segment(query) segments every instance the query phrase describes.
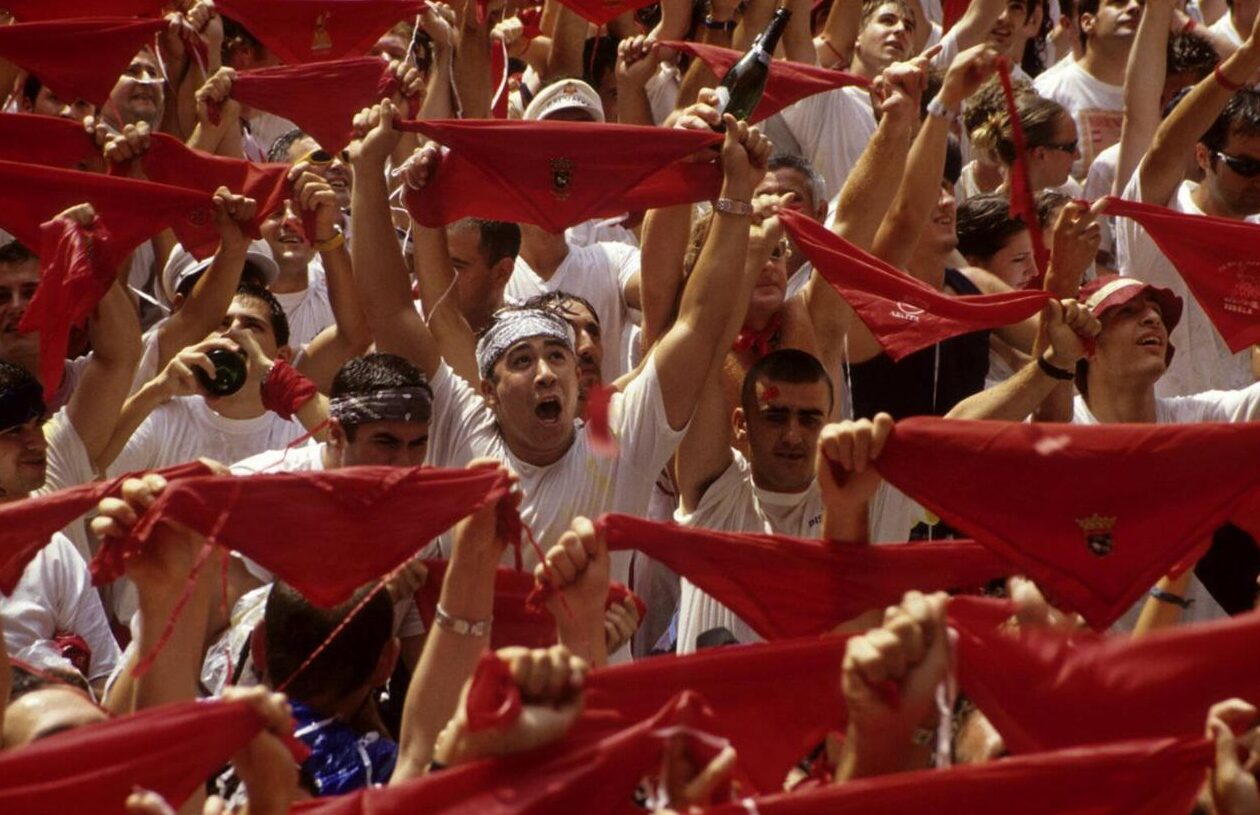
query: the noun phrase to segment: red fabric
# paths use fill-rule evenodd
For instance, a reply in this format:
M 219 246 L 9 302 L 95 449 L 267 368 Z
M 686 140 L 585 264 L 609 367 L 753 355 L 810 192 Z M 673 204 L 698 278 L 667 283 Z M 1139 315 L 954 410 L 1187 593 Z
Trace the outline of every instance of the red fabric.
M 969 609 L 950 604 L 951 624 L 959 634 L 957 668 L 960 685 L 992 722 L 1013 752 L 1023 753 L 1129 739 L 1194 736 L 1203 732 L 1207 711 L 1215 703 L 1234 696 L 1260 704 L 1260 678 L 1254 644 L 1260 639 L 1260 614 L 1168 629 L 1135 639 L 1127 635 L 1101 635 L 1090 631 L 1068 632 L 1031 628 L 1001 631 Z
M 866 611 L 899 602 L 905 591 L 977 587 L 992 579 L 1013 573 L 1015 567 L 972 541 L 941 541 L 888 546 L 865 546 L 777 536 L 732 533 L 685 527 L 620 515 L 604 515 L 599 521 L 610 551 L 638 550 L 661 562 L 729 608 L 760 635 L 769 640 L 822 634 Z
M 617 455 L 619 448 L 618 442 L 611 429 L 610 416 L 611 399 L 616 390 L 601 384 L 593 387 L 587 395 L 586 409 L 587 439 L 593 450 L 599 455 L 606 457 L 612 457 Z
M 263 723 L 253 709 L 243 703 L 202 701 L 172 704 L 54 735 L 16 750 L 0 753 L 0 811 L 25 815 L 59 815 L 90 810 L 95 815 L 124 815 L 126 797 L 138 786 L 156 792 L 177 808 L 235 753 L 261 731 Z
M 949 296 L 900 271 L 849 243 L 823 226 L 796 212 L 782 210 L 780 217 L 798 247 L 823 277 L 854 309 L 890 358 L 895 362 L 918 350 L 958 335 L 1013 324 L 1036 314 L 1051 296 L 1041 290 L 978 295 Z
M 92 139 L 80 122 L 51 116 L 22 114 L 0 114 L 0 160 L 57 167 L 67 169 L 82 169 L 88 161 L 101 156 Z
M 801 99 L 830 90 L 851 85 L 869 86 L 871 81 L 853 74 L 782 59 L 775 59 L 771 62 L 769 76 L 761 99 L 748 121 L 757 122 L 767 118 Z M 738 60 L 744 56 L 744 52 L 698 42 L 664 41 L 661 45 L 695 56 L 705 62 L 720 80 Z
M 121 576 L 126 559 L 148 543 L 158 523 L 175 522 L 190 527 L 219 545 L 246 555 L 294 587 L 315 605 L 330 607 L 347 600 L 357 588 L 391 571 L 460 519 L 508 494 L 509 483 L 496 469 L 397 468 L 380 466 L 347 468 L 326 472 L 264 474 L 246 477 L 212 476 L 185 479 L 167 488 L 142 517 L 128 541 L 107 540 L 91 563 L 94 582 L 99 585 Z M 258 535 L 260 528 L 285 530 L 282 536 Z
M 1027 145 L 1017 108 L 1010 76 L 1010 64 L 1008 58 L 1000 57 L 997 62 L 997 72 L 1003 91 L 1007 112 L 1011 122 L 1015 159 L 1011 167 L 1010 217 L 1023 220 L 1028 229 L 1034 252 L 1034 258 L 1038 271 L 1037 276 L 1029 283 L 1028 288 L 1041 288 L 1048 265 L 1049 257 L 1045 246 L 1036 204 L 1032 189 L 1027 160 Z
M 756 798 L 754 809 L 738 802 L 704 810 L 712 815 L 846 815 L 899 815 L 925 811 L 938 815 L 1134 815 L 1182 815 L 1190 811 L 1214 754 L 1207 740 L 1199 739 L 1132 742 L 1041 754 L 949 768 L 879 776 L 806 791 Z
M 80 0 L 5 0 L 4 7 L 18 22 L 33 22 L 80 18 L 86 10 L 96 17 L 127 18 L 131 17 L 158 16 L 165 4 L 163 0 L 93 0 L 88 7 Z
M 884 477 L 950 524 L 1015 564 L 1051 594 L 1051 601 L 1081 613 L 1096 629 L 1113 623 L 1165 573 L 1194 559 L 1208 543 L 1211 532 L 1229 519 L 1235 508 L 1260 490 L 1260 468 L 1251 465 L 1252 450 L 1260 449 L 1260 427 L 1249 424 L 1125 425 L 1080 426 L 946 420 L 917 416 L 897 423 L 875 465 Z
M 72 100 L 81 98 L 99 107 L 105 102 L 120 76 L 143 46 L 152 42 L 155 34 L 166 29 L 166 20 L 129 20 L 113 18 L 94 17 L 74 20 L 22 23 L 0 27 L 0 56 L 38 76 L 42 82 L 63 99 Z
M 942 5 L 942 15 L 943 19 L 942 24 L 943 32 L 947 32 L 962 18 L 970 4 L 969 0 L 943 0 Z
M 757 359 L 764 357 L 773 350 L 772 343 L 776 339 L 782 323 L 782 317 L 780 312 L 776 312 L 765 327 L 759 331 L 746 327 L 742 327 L 731 349 L 738 354 L 753 349 Z
M 633 803 L 634 792 L 641 778 L 655 773 L 661 761 L 664 737 L 659 731 L 676 725 L 711 731 L 713 721 L 704 708 L 703 701 L 693 693 L 684 692 L 671 699 L 665 707 L 621 732 L 610 734 L 593 743 L 567 738 L 539 750 L 454 767 L 391 786 L 367 789 L 352 794 L 302 803 L 292 808 L 295 815 L 376 815 L 418 812 L 434 815 L 473 813 L 481 815 L 555 815 L 559 813 L 610 813 L 642 815 L 643 810 Z M 691 754 L 707 762 L 717 751 L 694 736 L 688 739 Z
M 388 95 L 394 79 L 387 62 L 377 57 L 359 57 L 349 59 L 292 66 L 273 67 L 241 72 L 232 83 L 231 96 L 241 103 L 288 119 L 314 138 L 325 151 L 337 154 L 353 139 L 353 116 Z
M 1136 219 L 1176 268 L 1231 351 L 1236 353 L 1260 341 L 1260 262 L 1255 259 L 1256 247 L 1260 241 L 1260 226 L 1243 221 L 1175 212 L 1163 207 L 1125 200 L 1112 196 L 1107 199 L 1107 214 Z
M 396 23 L 410 19 L 428 5 L 424 0 L 223 0 L 215 4 L 222 13 L 240 22 L 260 41 L 283 61 L 292 65 L 364 55 Z
M 141 160 L 145 175 L 154 182 L 201 191 L 212 195 L 221 185 L 235 193 L 252 198 L 257 202 L 256 216 L 246 224 L 246 233 L 255 240 L 261 236 L 260 227 L 266 217 L 280 207 L 292 190 L 286 176 L 290 168 L 287 164 L 254 163 L 246 160 L 215 156 L 189 148 L 173 137 L 161 133 L 152 135 L 150 147 Z M 174 227 L 175 234 L 186 250 L 196 258 L 203 259 L 213 254 L 219 245 L 219 236 L 213 217 L 200 221 L 181 220 Z
M 508 78 L 509 60 L 507 55 L 506 46 L 501 39 L 495 39 L 491 41 L 489 74 L 492 97 L 492 117 L 501 120 L 508 118 L 509 97 Z M 479 2 L 478 7 L 479 13 L 483 11 L 483 7 Z
M 500 729 L 508 727 L 515 722 L 521 713 L 522 701 L 519 688 L 512 679 L 508 665 L 493 652 L 487 651 L 482 655 L 471 678 L 465 704 L 469 730 L 475 732 L 490 729 Z
M 26 566 L 39 550 L 46 546 L 51 535 L 92 509 L 106 496 L 117 495 L 124 480 L 136 474 L 126 474 L 105 482 L 94 482 L 19 501 L 0 504 L 0 593 L 11 593 Z M 169 480 L 175 480 L 193 475 L 204 475 L 209 471 L 202 463 L 193 462 L 157 471 Z
M 283 359 L 276 359 L 267 375 L 261 389 L 263 407 L 289 421 L 307 402 L 318 394 L 318 390 L 314 382 L 298 371 Z
M 397 122 L 399 129 L 423 133 L 450 148 L 433 182 L 420 191 L 407 189 L 404 201 L 417 222 L 432 229 L 469 216 L 535 224 L 555 233 L 589 219 L 620 214 L 627 211 L 708 198 L 715 190 L 695 186 L 694 179 L 710 177 L 703 171 L 688 169 L 681 159 L 721 140 L 721 134 L 623 125 L 547 121 L 437 120 Z M 647 195 L 635 187 L 649 180 Z
M 559 0 L 567 7 L 585 19 L 597 26 L 603 26 L 623 14 L 643 8 L 652 4 L 652 0 Z

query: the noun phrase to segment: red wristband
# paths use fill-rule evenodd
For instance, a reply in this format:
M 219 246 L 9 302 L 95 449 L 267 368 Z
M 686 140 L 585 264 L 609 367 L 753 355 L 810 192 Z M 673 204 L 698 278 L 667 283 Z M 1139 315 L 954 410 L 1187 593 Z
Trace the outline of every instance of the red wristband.
M 276 359 L 261 385 L 261 396 L 264 407 L 287 420 L 291 419 L 303 405 L 317 394 L 317 388 L 313 381 L 303 375 L 282 359 Z
M 1192 18 L 1189 18 L 1179 33 L 1188 34 L 1195 30 L 1197 26 L 1197 21 Z
M 1232 92 L 1236 92 L 1245 87 L 1245 83 L 1236 83 L 1228 79 L 1224 74 L 1218 64 L 1214 69 L 1213 74 L 1215 81 L 1228 91 Z

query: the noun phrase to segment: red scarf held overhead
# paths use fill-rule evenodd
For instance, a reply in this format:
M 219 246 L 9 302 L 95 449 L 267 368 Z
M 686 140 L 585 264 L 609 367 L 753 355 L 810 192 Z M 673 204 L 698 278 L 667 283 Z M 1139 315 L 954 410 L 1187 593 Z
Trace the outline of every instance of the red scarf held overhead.
M 68 812 L 92 811 L 93 815 L 124 815 L 126 798 L 138 787 L 156 792 L 177 808 L 217 770 L 261 731 L 264 723 L 255 711 L 243 702 L 205 701 L 170 704 L 54 735 L 16 750 L 0 753 L 0 811 L 25 815 L 64 815 Z
M 1102 635 L 1091 632 L 1066 632 L 1035 628 L 1000 630 L 978 619 L 968 608 L 955 602 L 950 607 L 950 623 L 958 633 L 957 666 L 959 683 L 999 731 L 1011 752 L 1023 753 L 1138 738 L 1187 737 L 1202 733 L 1208 709 L 1215 703 L 1233 696 L 1260 703 L 1260 660 L 1255 647 L 1260 638 L 1260 614 L 1251 613 L 1235 618 L 1169 629 L 1136 639 L 1126 635 Z
M 0 114 L 0 160 L 70 169 L 84 169 L 89 162 L 100 157 L 100 151 L 80 122 L 51 116 L 26 114 Z
M 895 604 L 911 589 L 929 591 L 956 588 L 971 589 L 1016 570 L 1008 561 L 969 540 L 866 546 L 778 536 L 722 532 L 655 522 L 624 515 L 603 515 L 598 522 L 610 551 L 638 550 L 661 562 L 729 608 L 766 640 L 819 635 L 866 611 Z
M 12 593 L 27 564 L 48 542 L 50 536 L 97 506 L 101 499 L 118 494 L 124 481 L 138 474 L 131 473 L 119 476 L 106 482 L 94 482 L 18 501 L 0 504 L 0 594 Z M 210 471 L 198 461 L 156 471 L 170 481 L 194 475 L 206 475 Z
M 1254 466 L 1255 451 L 1260 450 L 1260 427 L 1247 424 L 1127 425 L 1082 426 L 946 420 L 919 416 L 897 423 L 876 465 L 884 477 L 950 524 L 1009 560 L 1050 593 L 1051 601 L 1081 613 L 1095 629 L 1113 623 L 1162 576 L 1197 559 L 1213 531 L 1260 490 L 1260 469 Z
M 721 140 L 721 134 L 600 123 L 508 120 L 397 121 L 398 129 L 421 133 L 449 147 L 434 181 L 420 191 L 407 189 L 404 201 L 412 216 L 425 227 L 436 228 L 469 216 L 535 224 L 554 233 L 596 217 L 606 217 L 637 209 L 702 200 L 716 193 L 716 188 L 696 184 L 696 179 L 713 179 L 720 187 L 720 170 L 698 171 L 681 159 Z M 645 183 L 646 196 L 635 188 Z
M 1131 218 L 1141 225 L 1173 264 L 1231 351 L 1236 353 L 1260 341 L 1260 262 L 1256 258 L 1256 249 L 1260 244 L 1260 225 L 1210 216 L 1179 213 L 1163 207 L 1125 200 L 1112 196 L 1107 198 L 1107 214 Z M 1142 270 L 1132 270 L 1140 275 Z
M 248 477 L 212 476 L 184 479 L 168 487 L 141 518 L 128 541 L 107 540 L 91 563 L 94 584 L 110 583 L 124 572 L 125 560 L 148 544 L 159 522 L 174 522 L 189 527 L 219 546 L 244 554 L 291 585 L 316 605 L 330 607 L 347 600 L 357 588 L 390 572 L 462 518 L 506 496 L 510 484 L 497 470 L 377 467 L 354 467 L 325 472 L 263 474 Z M 283 535 L 258 533 L 262 530 L 284 530 Z
M 166 20 L 133 20 L 114 18 L 94 17 L 82 19 L 24 23 L 0 27 L 0 56 L 35 75 L 58 96 L 66 100 L 83 99 L 99 107 L 107 100 L 118 79 L 142 47 L 153 40 L 155 34 L 167 28 Z
M 1010 325 L 1035 315 L 1052 296 L 1042 290 L 977 295 L 949 296 L 874 257 L 802 214 L 787 210 L 780 212 L 780 217 L 796 244 L 831 287 L 849 303 L 894 363 L 913 352 L 958 335 Z
M 705 809 L 709 815 L 747 815 L 750 811 L 764 815 L 899 815 L 925 811 L 938 815 L 1183 815 L 1191 810 L 1206 771 L 1213 763 L 1213 747 L 1205 738 L 1120 743 L 996 760 L 984 763 L 865 778 L 794 793 L 785 793 Z
M 871 81 L 857 75 L 781 59 L 771 61 L 769 76 L 761 99 L 750 118 L 749 122 L 759 122 L 802 99 L 837 88 L 854 85 L 869 86 Z M 660 45 L 690 54 L 702 60 L 720 80 L 742 56 L 743 52 L 704 43 L 675 41 L 664 41 Z
M 1003 91 L 1007 111 L 1011 124 L 1015 159 L 1011 167 L 1010 218 L 1023 220 L 1028 229 L 1034 252 L 1034 257 L 1038 272 L 1036 277 L 1026 287 L 1040 290 L 1049 264 L 1049 256 L 1045 246 L 1037 208 L 1031 185 L 1027 159 L 1027 145 L 1018 111 L 1011 82 L 1009 59 L 1002 57 L 997 60 L 997 72 Z
M 638 10 L 652 4 L 652 0 L 560 0 L 561 3 L 580 16 L 597 26 L 603 26 L 625 13 Z
M 215 4 L 223 14 L 242 23 L 253 35 L 284 62 L 291 65 L 333 60 L 366 54 L 382 35 L 399 22 L 411 19 L 428 5 L 424 0 L 223 0 Z
M 315 139 L 326 152 L 338 153 L 353 139 L 353 119 L 356 114 L 390 94 L 395 81 L 387 62 L 377 57 L 358 57 L 327 62 L 265 68 L 241 72 L 232 83 L 231 97 L 244 104 L 290 120 Z M 218 118 L 217 110 L 211 116 Z
M 80 18 L 84 16 L 84 11 L 88 10 L 96 17 L 126 18 L 159 16 L 165 4 L 164 0 L 94 0 L 88 7 L 80 0 L 5 0 L 4 7 L 19 22 L 36 22 Z

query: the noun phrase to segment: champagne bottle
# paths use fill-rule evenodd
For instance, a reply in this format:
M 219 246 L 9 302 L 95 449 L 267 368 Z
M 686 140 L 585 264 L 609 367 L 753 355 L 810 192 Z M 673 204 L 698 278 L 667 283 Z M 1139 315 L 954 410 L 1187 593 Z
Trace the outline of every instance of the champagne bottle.
M 779 8 L 764 31 L 755 38 L 750 49 L 730 68 L 717 87 L 719 113 L 729 113 L 736 119 L 742 121 L 750 117 L 760 101 L 769 75 L 771 59 L 791 14 L 787 8 Z M 720 131 L 725 129 L 720 125 L 716 129 Z
M 193 367 L 193 372 L 202 388 L 210 395 L 220 397 L 229 396 L 239 391 L 245 384 L 248 373 L 247 361 L 244 354 L 220 348 L 215 348 L 205 352 L 215 369 L 215 375 L 212 379 L 201 367 Z

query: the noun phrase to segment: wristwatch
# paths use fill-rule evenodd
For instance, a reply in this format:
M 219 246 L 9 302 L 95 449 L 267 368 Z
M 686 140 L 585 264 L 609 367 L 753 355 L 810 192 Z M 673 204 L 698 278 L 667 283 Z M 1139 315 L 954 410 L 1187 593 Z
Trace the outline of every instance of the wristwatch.
M 345 237 L 343 232 L 340 227 L 334 227 L 334 234 L 325 240 L 317 240 L 313 241 L 313 246 L 318 252 L 323 253 L 335 250 L 342 247 L 345 243 Z
M 715 211 L 727 214 L 739 216 L 751 216 L 754 211 L 752 203 L 728 198 L 720 198 L 715 201 L 713 206 Z
M 493 618 L 485 620 L 468 620 L 452 616 L 442 608 L 440 604 L 436 604 L 434 617 L 436 624 L 461 636 L 480 637 L 488 635 Z
M 707 13 L 703 20 L 703 26 L 708 29 L 724 31 L 728 33 L 733 32 L 737 25 L 735 19 L 727 20 L 717 20 Z

